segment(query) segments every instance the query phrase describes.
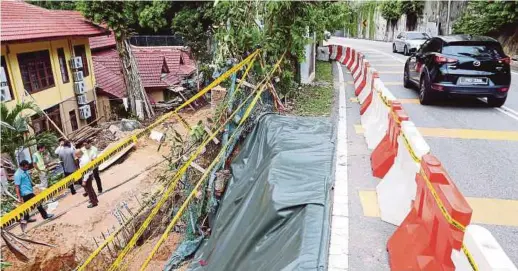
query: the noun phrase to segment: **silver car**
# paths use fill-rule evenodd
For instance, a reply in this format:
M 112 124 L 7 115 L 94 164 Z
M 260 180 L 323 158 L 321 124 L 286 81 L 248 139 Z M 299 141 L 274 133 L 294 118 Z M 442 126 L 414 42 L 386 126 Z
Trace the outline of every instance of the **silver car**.
M 413 52 L 417 50 L 426 40 L 430 38 L 429 34 L 422 32 L 402 32 L 394 39 L 393 46 L 393 53 L 399 52 L 403 52 L 405 56 Z

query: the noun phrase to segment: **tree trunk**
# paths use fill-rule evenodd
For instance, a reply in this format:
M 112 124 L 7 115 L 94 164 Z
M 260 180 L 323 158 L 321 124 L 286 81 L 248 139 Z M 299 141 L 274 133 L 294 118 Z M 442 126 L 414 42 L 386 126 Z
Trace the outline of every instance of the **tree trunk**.
M 122 71 L 124 76 L 124 80 L 126 84 L 127 91 L 129 103 L 129 106 L 133 115 L 137 115 L 137 101 L 139 100 L 143 102 L 143 108 L 144 118 L 150 118 L 154 116 L 154 111 L 150 103 L 147 95 L 141 81 L 140 77 L 138 73 L 138 69 L 136 61 L 132 53 L 130 44 L 124 35 L 116 40 L 117 49 L 122 62 Z

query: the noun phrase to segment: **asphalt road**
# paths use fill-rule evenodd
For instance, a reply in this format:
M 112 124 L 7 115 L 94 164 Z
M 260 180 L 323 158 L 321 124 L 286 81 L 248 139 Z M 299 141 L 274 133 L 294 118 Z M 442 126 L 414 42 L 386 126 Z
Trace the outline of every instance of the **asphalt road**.
M 485 101 L 476 99 L 453 99 L 430 106 L 420 105 L 416 100 L 418 96 L 417 90 L 404 88 L 402 84 L 404 63 L 407 57 L 401 54 L 392 53 L 392 43 L 333 37 L 328 43 L 353 47 L 365 54 L 372 66 L 379 71 L 381 80 L 385 82 L 387 87 L 398 99 L 409 99 L 402 105 L 417 127 L 435 128 L 436 133 L 426 137 L 432 153 L 438 157 L 462 193 L 468 197 L 514 201 L 518 200 L 518 72 L 513 72 L 511 86 L 506 104 L 501 108 L 492 108 L 486 105 Z M 350 257 L 349 264 L 350 270 L 387 270 L 387 258 L 384 245 L 395 228 L 384 223 L 379 218 L 363 217 L 361 203 L 357 193 L 362 190 L 372 190 L 377 183 L 370 174 L 369 161 L 368 156 L 370 152 L 366 147 L 362 136 L 355 134 L 353 125 L 360 123 L 358 110 L 359 105 L 349 101 L 353 91 L 352 86 L 347 86 L 347 119 L 349 150 L 349 190 L 350 204 Z M 493 234 L 513 262 L 518 265 L 518 225 L 481 224 Z M 447 137 L 442 135 L 446 129 L 461 129 L 471 138 Z M 518 210 L 503 212 L 495 207 L 494 212 L 502 216 L 511 216 L 518 217 Z M 490 134 L 509 134 L 508 138 L 495 140 Z M 345 81 L 352 81 L 351 77 L 343 67 Z

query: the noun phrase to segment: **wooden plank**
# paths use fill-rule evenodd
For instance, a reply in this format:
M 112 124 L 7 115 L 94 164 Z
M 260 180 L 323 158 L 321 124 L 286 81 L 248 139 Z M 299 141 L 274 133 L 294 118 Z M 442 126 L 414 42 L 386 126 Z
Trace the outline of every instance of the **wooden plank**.
M 135 143 L 132 143 L 125 148 L 114 156 L 112 157 L 108 160 L 103 163 L 99 166 L 99 170 L 102 171 L 106 169 L 119 159 L 124 155 L 130 151 L 135 145 Z M 108 149 L 109 147 L 105 148 Z

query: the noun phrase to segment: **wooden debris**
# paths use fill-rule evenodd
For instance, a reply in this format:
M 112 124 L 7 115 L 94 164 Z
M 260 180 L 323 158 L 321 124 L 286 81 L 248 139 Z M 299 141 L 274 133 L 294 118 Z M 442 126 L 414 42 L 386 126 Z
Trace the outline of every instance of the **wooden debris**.
M 204 126 L 204 129 L 206 133 L 210 135 L 213 132 L 206 126 Z M 221 142 L 215 137 L 211 140 L 217 145 Z

